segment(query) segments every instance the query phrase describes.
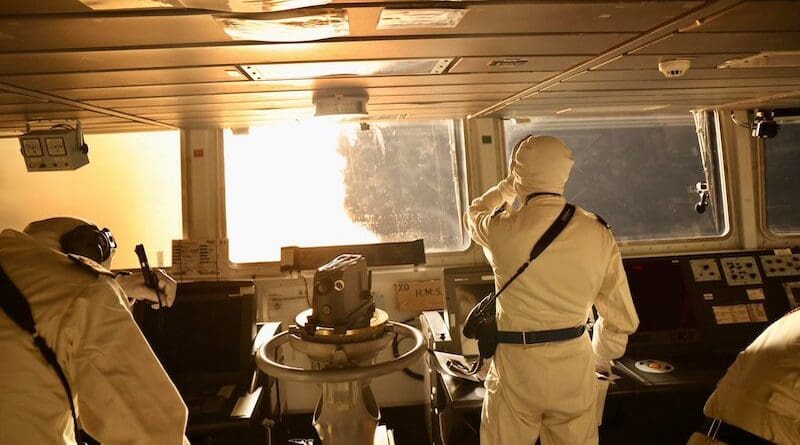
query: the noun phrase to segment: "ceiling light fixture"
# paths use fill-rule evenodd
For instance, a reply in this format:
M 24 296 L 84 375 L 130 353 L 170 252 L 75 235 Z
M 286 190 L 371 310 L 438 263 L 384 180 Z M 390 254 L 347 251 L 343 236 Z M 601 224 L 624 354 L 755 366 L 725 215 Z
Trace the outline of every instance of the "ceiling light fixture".
M 251 79 L 259 81 L 272 80 L 308 79 L 328 77 L 369 76 L 443 74 L 453 59 L 451 58 L 439 59 L 372 60 L 288 63 L 242 65 L 238 67 Z
M 391 29 L 430 28 L 453 28 L 457 26 L 469 10 L 460 8 L 385 8 L 381 10 L 378 23 L 376 28 L 380 30 Z
M 223 26 L 225 33 L 236 40 L 249 40 L 275 42 L 297 42 L 312 41 L 345 36 L 349 36 L 349 22 L 347 12 L 343 10 L 338 10 L 309 15 L 298 15 L 294 12 L 282 18 L 268 19 L 251 19 L 215 17 L 215 20 Z

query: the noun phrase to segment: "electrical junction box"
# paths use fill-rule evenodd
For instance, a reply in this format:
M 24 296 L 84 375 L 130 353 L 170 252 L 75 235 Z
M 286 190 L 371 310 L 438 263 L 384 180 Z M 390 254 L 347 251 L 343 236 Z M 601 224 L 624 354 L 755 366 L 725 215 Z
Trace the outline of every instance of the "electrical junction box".
M 49 171 L 74 170 L 88 163 L 88 146 L 84 143 L 82 133 L 79 125 L 77 128 L 59 127 L 48 130 L 41 130 L 31 131 L 19 137 L 21 151 L 28 171 Z

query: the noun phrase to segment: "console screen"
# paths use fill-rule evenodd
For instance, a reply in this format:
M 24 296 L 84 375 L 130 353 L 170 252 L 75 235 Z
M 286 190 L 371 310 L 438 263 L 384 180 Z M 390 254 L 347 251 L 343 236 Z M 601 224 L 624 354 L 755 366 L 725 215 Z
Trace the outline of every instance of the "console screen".
M 672 260 L 650 260 L 646 261 L 625 263 L 625 269 L 634 303 L 640 320 L 640 324 L 637 332 L 649 332 L 694 329 L 696 325 L 690 298 L 684 283 L 684 277 L 679 262 Z

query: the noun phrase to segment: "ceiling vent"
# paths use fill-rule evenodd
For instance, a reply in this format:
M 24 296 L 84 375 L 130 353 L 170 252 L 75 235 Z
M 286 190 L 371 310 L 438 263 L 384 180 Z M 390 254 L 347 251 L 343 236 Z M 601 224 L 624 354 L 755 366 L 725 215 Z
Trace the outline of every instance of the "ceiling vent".
M 488 65 L 490 67 L 500 67 L 498 68 L 507 67 L 518 67 L 527 63 L 528 61 L 527 59 L 517 58 L 508 58 L 495 60 L 490 61 Z
M 762 52 L 756 55 L 744 58 L 729 60 L 717 66 L 717 68 L 750 68 L 773 67 L 800 67 L 800 51 L 781 51 L 779 52 Z
M 358 94 L 348 93 L 350 94 L 343 94 L 321 95 L 313 98 L 313 102 L 315 107 L 315 117 L 335 117 L 340 119 L 357 118 L 365 117 L 368 115 L 367 108 L 368 96 L 362 93 Z

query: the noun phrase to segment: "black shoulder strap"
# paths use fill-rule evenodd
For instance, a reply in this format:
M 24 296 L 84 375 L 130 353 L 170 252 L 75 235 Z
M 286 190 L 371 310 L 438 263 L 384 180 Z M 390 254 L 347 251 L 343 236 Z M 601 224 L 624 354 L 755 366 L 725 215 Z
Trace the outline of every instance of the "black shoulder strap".
M 496 298 L 520 275 L 525 271 L 528 267 L 554 240 L 561 232 L 574 215 L 575 211 L 575 206 L 567 202 L 556 219 L 535 244 L 532 249 L 529 258 L 503 286 L 496 294 Z
M 65 390 L 70 406 L 76 439 L 78 440 L 80 432 L 77 421 L 77 417 L 71 389 L 65 374 L 58 361 L 55 353 L 37 332 L 31 309 L 27 300 L 6 274 L 0 266 L 0 306 L 10 319 L 32 336 L 34 344 L 40 351 L 49 365 L 54 369 Z

